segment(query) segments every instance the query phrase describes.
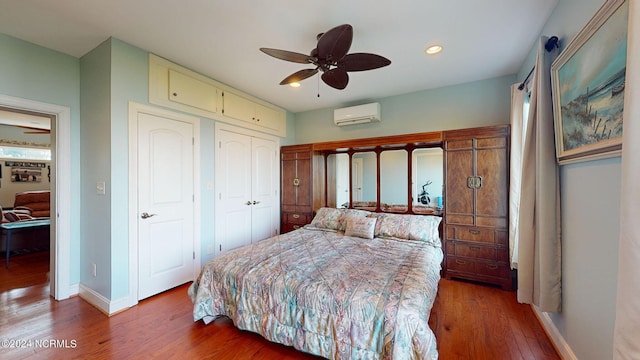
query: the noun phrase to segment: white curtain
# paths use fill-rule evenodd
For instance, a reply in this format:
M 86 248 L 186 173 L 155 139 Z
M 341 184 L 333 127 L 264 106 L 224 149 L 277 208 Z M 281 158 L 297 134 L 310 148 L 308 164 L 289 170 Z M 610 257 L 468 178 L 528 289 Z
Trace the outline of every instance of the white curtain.
M 624 124 L 622 154 L 621 215 L 616 314 L 614 333 L 614 359 L 640 359 L 640 226 L 637 222 L 640 218 L 640 188 L 637 183 L 640 178 L 640 119 L 640 74 L 640 9 L 640 0 L 632 0 L 629 4 L 629 18 L 627 60 L 624 113 L 623 112 Z
M 518 240 L 519 236 L 518 227 L 518 217 L 520 201 L 520 194 L 522 175 L 522 151 L 524 139 L 523 127 L 525 118 L 524 115 L 524 106 L 528 87 L 524 86 L 520 90 L 520 83 L 511 85 L 511 142 L 510 161 L 509 218 L 509 256 L 511 269 L 517 269 L 518 265 Z
M 557 48 L 550 52 L 544 50 L 548 37 L 542 37 L 539 42 L 535 67 L 536 71 L 533 76 L 528 121 L 523 129 L 524 137 L 522 152 L 520 200 L 519 211 L 511 216 L 517 216 L 518 232 L 517 246 L 518 282 L 517 297 L 519 302 L 537 305 L 542 312 L 559 312 L 561 308 L 561 254 L 559 188 L 559 173 L 555 153 L 554 129 L 551 88 L 550 65 L 558 52 Z

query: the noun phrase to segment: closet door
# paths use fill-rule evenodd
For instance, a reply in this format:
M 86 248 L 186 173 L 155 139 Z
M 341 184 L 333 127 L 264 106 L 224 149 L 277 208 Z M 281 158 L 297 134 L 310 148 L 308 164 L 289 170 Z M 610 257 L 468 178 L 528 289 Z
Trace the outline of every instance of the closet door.
M 251 147 L 252 160 L 251 167 L 251 207 L 251 242 L 261 241 L 278 233 L 279 211 L 279 200 L 277 190 L 279 186 L 278 180 L 278 171 L 279 163 L 276 155 L 277 147 L 274 141 L 253 137 Z
M 278 230 L 279 208 L 278 182 L 277 141 L 225 130 L 216 131 L 217 143 L 215 171 L 216 175 L 215 186 L 216 191 L 215 220 L 215 240 L 216 246 L 215 253 L 219 254 L 235 248 L 256 242 L 277 234 Z
M 215 232 L 216 254 L 220 254 L 232 249 L 252 243 L 252 210 L 251 203 L 252 179 L 251 164 L 252 160 L 251 145 L 251 137 L 246 135 L 228 131 L 218 131 L 215 171 L 216 176 L 215 187 L 216 191 L 215 208 Z

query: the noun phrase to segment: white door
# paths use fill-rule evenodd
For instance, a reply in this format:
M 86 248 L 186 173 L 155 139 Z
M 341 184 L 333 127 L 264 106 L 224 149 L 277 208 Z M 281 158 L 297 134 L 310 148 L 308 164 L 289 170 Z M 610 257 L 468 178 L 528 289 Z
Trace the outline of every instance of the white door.
M 251 244 L 252 204 L 251 194 L 252 188 L 251 161 L 251 137 L 246 135 L 228 131 L 219 131 L 216 152 L 215 175 L 216 202 L 215 209 L 215 226 L 216 254 L 220 254 L 240 246 Z
M 251 142 L 252 161 L 251 166 L 252 175 L 251 173 L 251 199 L 252 203 L 251 208 L 252 230 L 251 241 L 254 242 L 260 241 L 277 234 L 279 213 L 279 199 L 277 192 L 279 186 L 277 173 L 279 169 L 279 164 L 276 155 L 276 146 L 274 141 L 260 138 L 252 137 Z
M 279 218 L 279 197 L 278 193 L 279 185 L 279 166 L 277 152 L 278 145 L 276 141 L 233 131 L 220 130 L 216 132 L 217 142 L 215 172 L 216 203 L 215 208 L 215 239 L 216 243 L 215 254 L 220 254 L 238 247 L 250 244 L 277 234 Z
M 144 113 L 138 113 L 138 275 L 138 299 L 142 299 L 193 280 L 194 257 L 194 180 L 193 125 L 161 116 Z

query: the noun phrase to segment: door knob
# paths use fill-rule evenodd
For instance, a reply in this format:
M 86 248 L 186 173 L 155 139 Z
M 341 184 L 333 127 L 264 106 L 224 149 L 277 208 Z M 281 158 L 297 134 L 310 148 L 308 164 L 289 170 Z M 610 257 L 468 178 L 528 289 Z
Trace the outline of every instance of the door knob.
M 146 219 L 154 216 L 157 214 L 150 214 L 146 212 L 144 212 L 141 214 L 141 218 L 144 219 Z

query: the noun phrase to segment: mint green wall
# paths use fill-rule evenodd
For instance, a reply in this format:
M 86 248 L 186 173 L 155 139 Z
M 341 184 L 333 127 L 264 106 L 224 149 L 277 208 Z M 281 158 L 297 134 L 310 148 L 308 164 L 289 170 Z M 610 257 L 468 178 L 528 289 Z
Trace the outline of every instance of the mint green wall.
M 617 281 L 620 206 L 621 162 L 620 156 L 615 158 L 560 166 L 562 221 L 562 286 L 563 290 L 562 313 L 549 314 L 553 323 L 578 359 L 610 359 L 613 355 L 613 336 L 615 316 Z M 604 2 L 603 0 L 560 0 L 540 35 L 559 37 L 562 50 L 597 11 Z M 517 78 L 523 79 L 535 62 L 536 44 L 532 44 L 532 49 Z
M 81 248 L 80 277 L 81 283 L 99 293 L 106 298 L 110 298 L 112 285 L 111 259 L 112 255 L 110 247 L 111 237 L 111 223 L 110 204 L 112 196 L 112 185 L 109 181 L 111 170 L 110 166 L 111 160 L 110 148 L 111 96 L 111 66 L 110 62 L 111 52 L 110 41 L 105 41 L 80 59 L 81 81 L 81 151 L 82 155 L 81 188 L 82 198 L 80 215 L 81 219 Z M 96 195 L 96 185 L 97 181 L 105 181 L 106 195 Z M 97 276 L 93 277 L 91 264 L 96 264 Z
M 129 180 L 128 164 L 129 150 L 128 125 L 129 115 L 129 102 L 148 103 L 148 52 L 113 38 L 111 38 L 111 149 L 110 177 L 111 189 L 111 255 L 112 279 L 111 300 L 127 297 L 129 293 L 129 234 L 128 230 Z
M 341 127 L 337 127 L 333 121 L 333 108 L 296 113 L 295 136 L 296 143 L 307 143 L 413 133 L 492 125 L 508 124 L 510 108 L 510 87 L 517 79 L 512 75 L 452 86 L 367 101 L 366 102 L 379 102 L 381 109 L 381 122 Z M 344 106 L 358 105 L 355 103 Z
M 0 33 L 0 94 L 53 104 L 70 107 L 71 139 L 71 197 L 70 270 L 70 284 L 78 284 L 80 280 L 79 268 L 80 264 L 80 198 L 79 194 L 80 182 L 80 72 L 79 59 L 8 36 Z

